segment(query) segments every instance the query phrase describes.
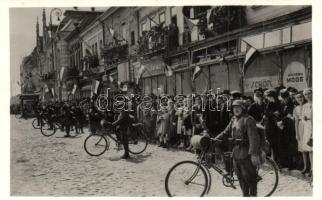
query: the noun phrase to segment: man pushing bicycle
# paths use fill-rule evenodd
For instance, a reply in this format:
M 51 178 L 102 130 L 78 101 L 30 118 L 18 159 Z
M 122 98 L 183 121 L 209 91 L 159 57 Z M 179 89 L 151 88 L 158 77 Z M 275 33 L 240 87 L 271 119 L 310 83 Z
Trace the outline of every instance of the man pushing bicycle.
M 232 104 L 233 117 L 228 125 L 223 132 L 218 135 L 214 140 L 219 140 L 227 138 L 231 138 L 233 147 L 232 152 L 234 170 L 237 176 L 240 183 L 240 186 L 244 196 L 257 196 L 257 185 L 258 177 L 256 168 L 260 163 L 260 136 L 257 130 L 256 123 L 255 119 L 247 114 L 245 103 L 241 100 L 235 100 Z

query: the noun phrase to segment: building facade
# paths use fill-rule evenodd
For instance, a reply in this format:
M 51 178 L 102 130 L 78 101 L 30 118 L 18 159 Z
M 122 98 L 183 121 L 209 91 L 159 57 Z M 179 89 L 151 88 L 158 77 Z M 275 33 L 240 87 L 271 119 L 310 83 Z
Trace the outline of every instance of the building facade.
M 105 94 L 109 88 L 111 94 L 122 90 L 136 93 L 160 95 L 165 93 L 171 95 L 197 93 L 202 93 L 211 89 L 215 92 L 219 90 L 238 90 L 246 94 L 251 94 L 255 88 L 273 88 L 283 86 L 292 86 L 299 90 L 312 86 L 312 23 L 312 11 L 310 6 L 297 6 L 214 6 L 152 7 L 110 7 L 104 12 L 69 10 L 64 12 L 64 18 L 58 26 L 47 26 L 45 14 L 43 14 L 43 36 L 39 36 L 39 26 L 37 30 L 37 47 L 32 55 L 36 56 L 37 64 L 42 85 L 40 89 L 45 95 L 54 87 L 54 92 L 48 97 L 61 100 L 90 97 L 94 94 Z M 245 54 L 249 46 L 255 47 L 257 53 L 252 62 L 244 68 Z M 192 76 L 197 65 L 203 72 L 192 82 Z M 174 75 L 166 76 L 166 68 L 172 69 Z M 98 82 L 100 87 L 94 87 Z M 65 69 L 62 77 L 62 68 Z M 142 66 L 145 70 L 141 73 Z

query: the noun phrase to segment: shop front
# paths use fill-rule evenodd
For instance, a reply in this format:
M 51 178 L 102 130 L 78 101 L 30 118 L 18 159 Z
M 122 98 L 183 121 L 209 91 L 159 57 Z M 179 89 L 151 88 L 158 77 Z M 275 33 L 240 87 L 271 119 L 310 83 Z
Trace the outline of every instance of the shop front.
M 311 62 L 312 58 L 311 48 L 312 48 L 311 21 L 302 21 L 297 24 L 285 25 L 282 27 L 271 30 L 263 30 L 263 32 L 243 37 L 240 40 L 241 44 L 240 49 L 242 53 L 246 51 L 245 41 L 257 49 L 258 53 L 253 57 L 255 57 L 252 63 L 247 67 L 247 71 L 245 73 L 243 89 L 246 94 L 252 92 L 258 88 L 275 88 L 280 86 L 289 87 L 294 87 L 299 91 L 312 86 L 311 82 L 312 72 Z
M 165 64 L 161 57 L 157 56 L 155 56 L 148 60 L 143 61 L 137 66 L 141 67 L 141 65 L 144 65 L 145 69 L 142 75 L 143 89 L 143 93 L 147 95 L 149 94 L 160 95 L 166 93 L 167 84 L 166 80 L 165 71 Z M 135 71 L 139 71 L 136 68 Z M 138 75 L 135 76 L 138 77 Z

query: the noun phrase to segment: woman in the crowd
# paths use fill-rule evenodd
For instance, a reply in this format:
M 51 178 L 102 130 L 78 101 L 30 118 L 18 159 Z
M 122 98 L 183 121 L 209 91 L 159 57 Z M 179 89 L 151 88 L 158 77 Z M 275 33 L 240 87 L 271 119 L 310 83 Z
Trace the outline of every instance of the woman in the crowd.
M 312 90 L 313 89 L 309 88 L 303 91 L 304 96 L 307 101 L 308 102 L 303 105 L 302 115 L 304 126 L 303 135 L 304 145 L 305 151 L 306 149 L 309 154 L 310 164 L 311 167 L 309 175 L 312 176 L 313 162 L 313 121 L 312 102 Z
M 306 101 L 302 92 L 299 92 L 295 97 L 295 98 L 297 102 L 298 106 L 296 106 L 293 113 L 295 124 L 296 137 L 298 144 L 298 151 L 302 153 L 303 159 L 304 168 L 303 169 L 301 172 L 304 174 L 308 169 L 308 158 L 307 145 L 305 144 L 306 140 L 304 140 L 304 122 L 302 116 L 303 118 L 302 112 L 303 114 L 303 106 L 306 102 Z

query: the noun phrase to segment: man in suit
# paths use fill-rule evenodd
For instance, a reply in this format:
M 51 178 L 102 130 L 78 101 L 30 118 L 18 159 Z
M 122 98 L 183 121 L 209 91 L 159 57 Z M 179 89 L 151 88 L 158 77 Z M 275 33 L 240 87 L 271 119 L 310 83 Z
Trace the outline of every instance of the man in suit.
M 255 119 L 247 114 L 245 103 L 241 100 L 235 100 L 232 104 L 233 116 L 230 122 L 223 132 L 218 135 L 215 139 L 221 139 L 229 137 L 232 137 L 233 153 L 233 158 L 234 170 L 237 176 L 244 196 L 257 196 L 257 173 L 256 168 L 260 163 L 259 153 L 260 151 L 260 137 L 257 132 L 256 123 Z

